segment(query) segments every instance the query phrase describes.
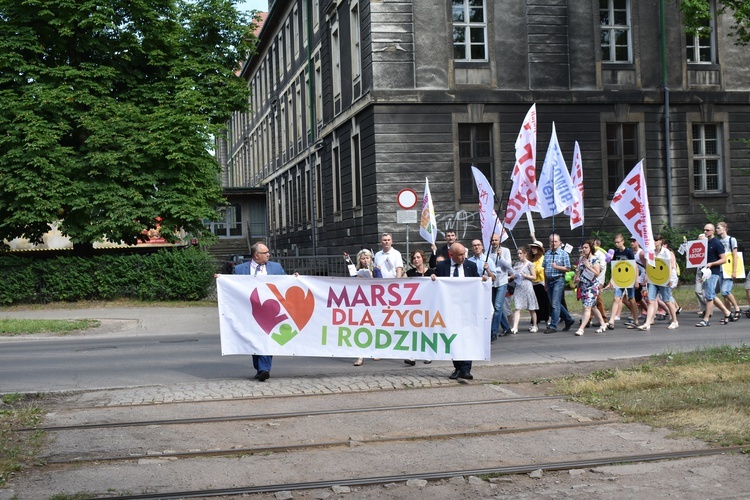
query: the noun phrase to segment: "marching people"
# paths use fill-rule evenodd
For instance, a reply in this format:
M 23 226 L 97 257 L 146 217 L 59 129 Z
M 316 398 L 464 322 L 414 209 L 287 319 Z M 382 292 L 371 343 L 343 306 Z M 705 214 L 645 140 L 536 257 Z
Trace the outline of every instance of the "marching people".
M 455 242 L 457 238 L 455 230 L 451 229 L 445 229 L 444 234 L 446 244 L 442 246 L 438 249 L 433 243 L 432 248 L 432 254 L 429 261 L 429 267 L 435 268 L 438 261 L 449 259 L 449 247 Z
M 374 266 L 372 254 L 369 249 L 363 249 L 358 252 L 356 259 L 357 263 L 357 278 L 383 278 L 380 269 Z M 361 366 L 364 362 L 364 358 L 360 357 L 354 362 L 354 366 Z M 381 358 L 372 358 L 377 361 Z M 364 270 L 364 273 L 360 272 Z
M 536 275 L 536 278 L 532 281 L 534 293 L 537 300 L 538 308 L 536 311 L 537 321 L 537 325 L 541 323 L 547 323 L 549 318 L 549 301 L 545 287 L 544 260 L 544 246 L 542 242 L 535 240 L 529 245 L 530 253 L 529 260 L 533 263 Z
M 662 300 L 669 312 L 671 322 L 667 329 L 675 329 L 679 327 L 674 304 L 671 300 L 671 289 L 668 283 L 663 285 L 653 284 L 651 278 L 647 275 L 649 305 L 646 320 L 643 324 L 637 327 L 638 330 L 645 331 L 649 331 L 658 307 L 657 297 L 660 296 Z M 656 258 L 666 260 L 669 266 L 671 266 L 670 252 L 667 248 L 663 246 L 663 238 L 658 234 L 654 239 Z M 648 265 L 647 264 L 645 252 L 641 252 L 641 259 L 644 266 Z M 671 274 L 671 270 L 667 272 Z
M 510 332 L 514 335 L 518 333 L 519 322 L 522 309 L 528 310 L 530 314 L 532 325 L 529 331 L 533 333 L 538 332 L 536 310 L 538 307 L 532 284 L 536 277 L 536 271 L 533 263 L 528 260 L 528 250 L 525 246 L 521 246 L 517 251 L 518 261 L 513 268 L 516 285 L 513 297 L 515 308 L 513 316 L 513 325 Z
M 413 267 L 406 272 L 406 277 L 429 277 L 435 274 L 435 270 L 427 266 L 425 253 L 421 250 L 417 249 L 412 252 L 410 258 L 410 262 Z M 411 366 L 415 366 L 417 360 L 413 359 L 408 359 L 403 361 Z M 423 360 L 424 364 L 430 364 L 432 360 Z
M 466 260 L 466 248 L 460 242 L 454 242 L 451 246 L 449 252 L 450 259 L 439 262 L 435 269 L 435 274 L 430 277 L 433 281 L 438 277 L 480 277 L 478 269 L 475 264 Z M 471 373 L 472 361 L 453 360 L 454 370 L 449 378 L 454 380 L 459 379 L 468 380 L 472 380 L 473 376 Z M 490 278 L 486 275 L 480 278 L 484 281 Z
M 597 296 L 596 307 L 600 313 L 600 317 L 604 318 L 605 323 L 597 324 L 592 325 L 597 327 L 604 326 L 607 320 L 606 311 L 603 302 L 601 292 L 605 285 L 606 277 L 607 252 L 602 248 L 600 239 L 595 237 L 591 241 L 594 246 L 592 251 L 599 261 L 600 267 L 600 271 L 597 277 L 598 281 L 599 281 L 600 291 Z
M 719 222 L 716 226 L 716 233 L 717 237 L 724 247 L 725 253 L 728 258 L 731 257 L 731 264 L 732 270 L 730 278 L 724 278 L 723 271 L 720 275 L 720 280 L 721 284 L 720 288 L 722 297 L 723 297 L 725 306 L 730 310 L 731 317 L 731 321 L 736 321 L 740 319 L 740 308 L 738 303 L 732 292 L 734 281 L 737 277 L 737 253 L 737 239 L 728 235 L 728 224 L 725 222 Z
M 607 329 L 614 330 L 615 322 L 619 318 L 622 311 L 623 302 L 627 306 L 631 313 L 632 318 L 638 318 L 638 308 L 635 299 L 635 281 L 633 287 L 621 288 L 616 285 L 612 278 L 606 288 L 614 289 L 614 297 L 612 307 L 607 325 Z M 623 235 L 618 233 L 614 239 L 615 247 L 612 262 L 624 260 L 635 260 L 635 256 L 630 248 L 626 248 Z
M 705 296 L 703 290 L 703 283 L 702 274 L 699 269 L 695 274 L 695 284 L 694 293 L 696 297 L 698 304 L 698 316 L 703 317 L 705 313 L 706 307 L 706 301 Z M 706 239 L 705 233 L 698 235 L 698 239 Z
M 568 311 L 562 304 L 562 299 L 564 294 L 565 282 L 565 273 L 571 270 L 570 258 L 567 252 L 562 249 L 560 237 L 557 233 L 552 233 L 549 238 L 549 250 L 545 253 L 544 262 L 546 288 L 550 304 L 551 316 L 546 329 L 544 333 L 549 334 L 556 333 L 558 322 L 562 317 L 564 323 L 563 331 L 568 331 L 574 323 L 574 322 Z
M 583 314 L 580 328 L 575 333 L 576 336 L 582 336 L 590 318 L 591 318 L 592 310 L 600 325 L 595 333 L 602 333 L 606 331 L 605 321 L 596 306 L 600 290 L 600 283 L 598 277 L 601 271 L 602 266 L 598 258 L 593 252 L 594 245 L 592 241 L 587 241 L 582 244 L 581 249 L 581 253 L 574 280 L 576 286 L 583 305 Z
M 374 264 L 380 271 L 383 278 L 402 278 L 404 271 L 404 266 L 402 257 L 400 252 L 392 247 L 393 240 L 391 233 L 383 233 L 381 236 L 381 250 L 376 253 L 374 257 Z
M 512 275 L 512 263 L 509 249 L 502 246 L 500 235 L 493 233 L 490 242 L 491 246 L 489 254 L 489 258 L 493 263 L 495 268 L 496 276 L 493 282 L 492 296 L 494 312 L 492 320 L 491 337 L 493 341 L 499 336 L 507 335 L 510 331 L 510 325 L 507 318 L 505 307 L 506 294 L 509 284 L 509 271 Z
M 286 274 L 281 264 L 270 261 L 270 252 L 267 246 L 262 243 L 258 242 L 251 246 L 250 251 L 251 259 L 234 267 L 234 274 L 243 275 L 249 275 L 253 277 L 267 275 L 282 275 Z M 253 366 L 256 371 L 255 379 L 261 382 L 265 382 L 270 377 L 270 373 L 272 366 L 272 356 L 257 355 L 253 353 L 252 358 Z
M 726 261 L 727 257 L 724 247 L 715 236 L 715 226 L 709 223 L 704 226 L 704 232 L 708 241 L 707 260 L 707 267 L 711 274 L 706 278 L 704 278 L 703 287 L 704 296 L 706 301 L 706 309 L 702 320 L 697 323 L 695 327 L 705 327 L 710 326 L 710 318 L 714 305 L 720 309 L 723 313 L 725 317 L 720 321 L 720 325 L 724 325 L 731 321 L 732 317 L 729 310 L 716 296 L 716 288 L 720 278 L 722 270 L 722 266 Z

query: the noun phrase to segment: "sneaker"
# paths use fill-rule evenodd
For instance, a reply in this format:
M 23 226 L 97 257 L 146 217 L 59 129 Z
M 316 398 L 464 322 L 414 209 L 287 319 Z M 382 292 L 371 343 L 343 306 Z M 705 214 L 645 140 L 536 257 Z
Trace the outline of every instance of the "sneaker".
M 669 324 L 668 329 L 673 330 L 678 328 L 679 327 L 679 323 L 676 321 L 673 322 Z
M 615 316 L 614 321 L 619 321 L 621 320 L 620 316 Z
M 535 333 L 538 332 L 538 328 L 537 326 L 533 326 L 529 328 L 529 332 L 531 333 Z

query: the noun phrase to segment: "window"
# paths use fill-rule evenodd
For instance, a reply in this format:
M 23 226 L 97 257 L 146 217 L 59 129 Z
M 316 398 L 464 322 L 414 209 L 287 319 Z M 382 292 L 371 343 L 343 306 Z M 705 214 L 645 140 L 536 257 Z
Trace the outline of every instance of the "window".
M 715 62 L 714 35 L 713 16 L 709 19 L 704 20 L 704 25 L 699 28 L 697 34 L 686 34 L 686 59 L 687 63 L 696 64 L 706 64 Z
M 323 107 L 322 84 L 322 73 L 320 63 L 321 62 L 317 61 L 315 67 L 315 79 L 314 83 L 315 93 L 315 103 L 316 121 L 319 125 L 322 124 L 323 118 Z
M 341 104 L 341 60 L 340 37 L 339 26 L 337 22 L 331 27 L 331 57 L 334 111 L 334 115 L 336 115 L 340 112 Z
M 352 207 L 363 207 L 362 184 L 360 138 L 359 134 L 354 134 L 351 139 L 351 156 L 352 178 Z
M 629 123 L 608 123 L 606 126 L 606 156 L 607 174 L 606 172 L 608 198 L 611 199 L 615 191 L 619 186 L 627 173 L 638 163 L 639 159 L 638 155 L 637 124 Z
M 317 31 L 319 23 L 319 0 L 313 0 L 312 3 L 312 19 L 313 31 Z
M 475 202 L 478 195 L 471 168 L 473 166 L 480 170 L 492 184 L 491 166 L 492 162 L 492 124 L 458 124 L 460 173 L 460 194 L 461 202 Z
M 630 18 L 629 0 L 600 0 L 601 49 L 602 62 L 621 63 L 628 63 L 632 62 Z
M 452 0 L 453 39 L 454 53 L 454 59 L 458 61 L 487 61 L 487 30 L 485 0 Z
M 342 187 L 340 153 L 340 148 L 335 137 L 334 138 L 334 142 L 332 148 L 332 176 L 333 198 L 333 213 L 342 212 Z
M 361 75 L 361 39 L 359 5 L 358 3 L 353 3 L 350 12 L 350 25 L 351 61 L 352 81 L 355 86 L 359 83 Z M 355 91 L 354 95 L 358 97 L 361 93 L 361 89 L 359 93 Z
M 242 236 L 242 213 L 240 205 L 232 205 L 221 208 L 219 211 L 220 216 L 222 216 L 222 220 L 216 221 L 211 221 L 207 223 L 210 231 L 215 235 L 219 237 L 225 237 Z
M 315 194 L 315 215 L 317 219 L 322 221 L 324 217 L 323 216 L 322 187 L 322 167 L 320 157 L 316 152 L 315 163 L 315 178 L 314 182 Z
M 284 48 L 286 63 L 287 70 L 291 69 L 291 65 L 292 59 L 291 55 L 292 33 L 292 29 L 291 20 L 287 19 L 285 26 L 285 33 Z
M 291 32 L 292 37 L 293 51 L 295 59 L 299 57 L 300 46 L 299 45 L 299 39 L 301 34 L 300 30 L 298 9 L 295 5 L 293 12 L 292 33 Z
M 693 184 L 694 192 L 711 193 L 720 193 L 723 189 L 721 144 L 719 126 L 715 124 L 692 124 L 692 133 L 693 173 Z

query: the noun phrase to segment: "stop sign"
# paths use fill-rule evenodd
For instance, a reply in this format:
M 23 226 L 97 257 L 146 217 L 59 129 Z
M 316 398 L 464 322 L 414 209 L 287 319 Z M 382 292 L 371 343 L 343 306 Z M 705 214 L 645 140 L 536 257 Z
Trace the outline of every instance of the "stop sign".
M 687 249 L 687 267 L 701 267 L 706 265 L 707 255 L 707 240 L 696 240 L 688 242 Z

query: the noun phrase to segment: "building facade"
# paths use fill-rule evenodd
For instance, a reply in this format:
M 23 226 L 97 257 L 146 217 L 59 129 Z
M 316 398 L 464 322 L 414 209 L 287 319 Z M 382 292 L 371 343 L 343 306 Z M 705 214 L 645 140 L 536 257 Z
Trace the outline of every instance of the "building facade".
M 644 158 L 654 231 L 662 225 L 700 228 L 707 209 L 727 216 L 731 232 L 741 240 L 750 239 L 745 222 L 750 211 L 750 146 L 741 140 L 750 138 L 750 53 L 729 36 L 731 17 L 718 15 L 697 35 L 687 35 L 675 2 L 665 2 L 662 24 L 659 3 L 634 0 L 292 0 L 273 3 L 259 36 L 258 53 L 245 63 L 241 72 L 252 90 L 250 113 L 236 113 L 231 119 L 222 162 L 227 189 L 264 187 L 266 195 L 268 243 L 276 251 L 304 254 L 333 254 L 378 246 L 380 232 L 393 232 L 396 247 L 403 251 L 408 229 L 412 247 L 428 248 L 418 235 L 418 226 L 399 223 L 396 196 L 402 188 L 412 188 L 421 196 L 428 177 L 440 230 L 455 229 L 462 240 L 480 234 L 477 198 L 470 166 L 479 167 L 493 184 L 498 198 L 507 198 L 515 157 L 514 144 L 522 121 L 531 104 L 537 103 L 537 172 L 539 176 L 554 122 L 560 144 L 570 166 L 575 140 L 580 144 L 583 162 L 586 233 L 623 227 L 608 207 L 614 190 L 631 168 Z M 541 220 L 534 214 L 539 239 L 553 228 L 577 244 L 581 230 L 570 231 L 567 216 Z M 523 220 L 513 232 L 518 244 L 529 243 L 529 232 Z

